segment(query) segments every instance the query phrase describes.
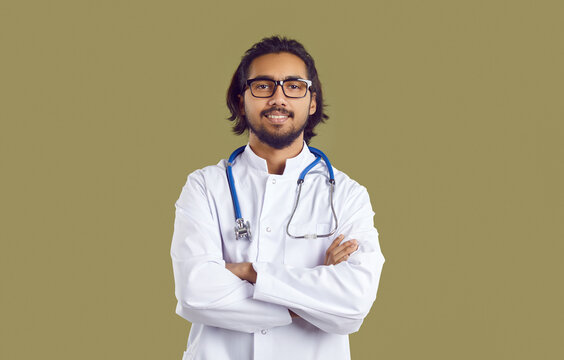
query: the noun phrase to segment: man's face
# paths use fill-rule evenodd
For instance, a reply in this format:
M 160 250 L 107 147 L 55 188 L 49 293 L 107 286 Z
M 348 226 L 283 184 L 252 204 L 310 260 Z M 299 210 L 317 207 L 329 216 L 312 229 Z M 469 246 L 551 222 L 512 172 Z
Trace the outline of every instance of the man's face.
M 261 142 L 277 149 L 283 149 L 296 141 L 303 142 L 303 130 L 306 126 L 308 117 L 316 112 L 315 92 L 310 95 L 310 91 L 302 98 L 290 98 L 285 96 L 280 85 L 270 98 L 255 98 L 248 87 L 240 99 L 240 110 L 245 117 L 250 129 L 250 138 L 255 137 Z M 253 60 L 249 68 L 249 79 L 266 77 L 275 80 L 285 80 L 291 78 L 308 79 L 306 65 L 300 58 L 293 54 L 282 52 L 263 55 Z

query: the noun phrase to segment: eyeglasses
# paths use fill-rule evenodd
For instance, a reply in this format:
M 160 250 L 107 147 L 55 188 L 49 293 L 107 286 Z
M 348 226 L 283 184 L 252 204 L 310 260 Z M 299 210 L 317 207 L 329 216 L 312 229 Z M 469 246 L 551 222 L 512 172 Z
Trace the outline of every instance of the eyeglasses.
M 305 79 L 292 79 L 275 81 L 275 80 L 260 78 L 246 80 L 246 83 L 254 97 L 261 98 L 267 98 L 273 96 L 279 84 L 282 88 L 284 95 L 289 98 L 302 98 L 306 96 L 308 90 L 312 85 L 312 81 Z

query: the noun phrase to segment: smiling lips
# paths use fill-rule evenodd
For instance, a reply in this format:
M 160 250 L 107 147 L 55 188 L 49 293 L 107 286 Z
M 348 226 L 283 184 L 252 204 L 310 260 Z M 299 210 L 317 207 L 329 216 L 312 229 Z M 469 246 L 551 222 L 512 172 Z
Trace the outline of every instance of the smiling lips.
M 283 123 L 288 119 L 288 115 L 267 115 L 267 117 L 270 121 L 272 123 L 279 124 Z
M 274 110 L 274 111 L 269 112 L 265 115 L 270 122 L 274 124 L 281 124 L 285 122 L 291 115 L 287 113 L 288 112 Z

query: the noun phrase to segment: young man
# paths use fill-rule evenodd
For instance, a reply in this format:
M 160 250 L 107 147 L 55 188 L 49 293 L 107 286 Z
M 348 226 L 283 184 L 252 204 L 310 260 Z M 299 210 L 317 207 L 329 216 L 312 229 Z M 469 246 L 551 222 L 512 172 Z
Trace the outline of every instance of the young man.
M 239 155 L 191 173 L 176 204 L 176 217 L 171 251 L 178 303 L 176 312 L 192 324 L 184 359 L 243 360 L 314 359 L 350 359 L 348 334 L 357 331 L 375 299 L 384 258 L 378 245 L 378 234 L 373 225 L 373 213 L 366 189 L 335 168 L 334 180 L 330 180 L 330 165 L 325 161 L 315 162 L 320 153 L 308 146 L 316 125 L 328 118 L 324 113 L 322 91 L 313 59 L 297 41 L 276 37 L 262 39 L 247 51 L 233 77 L 227 96 L 235 133 L 249 132 L 248 144 Z M 300 173 L 314 163 L 303 179 L 299 181 Z

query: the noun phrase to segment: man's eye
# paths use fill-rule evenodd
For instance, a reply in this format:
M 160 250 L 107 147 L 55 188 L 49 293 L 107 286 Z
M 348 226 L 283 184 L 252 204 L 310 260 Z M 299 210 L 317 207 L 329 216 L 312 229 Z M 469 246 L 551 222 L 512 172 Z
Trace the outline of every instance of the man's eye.
M 270 84 L 264 83 L 258 83 L 254 85 L 254 88 L 258 90 L 265 90 L 270 88 L 271 86 Z

